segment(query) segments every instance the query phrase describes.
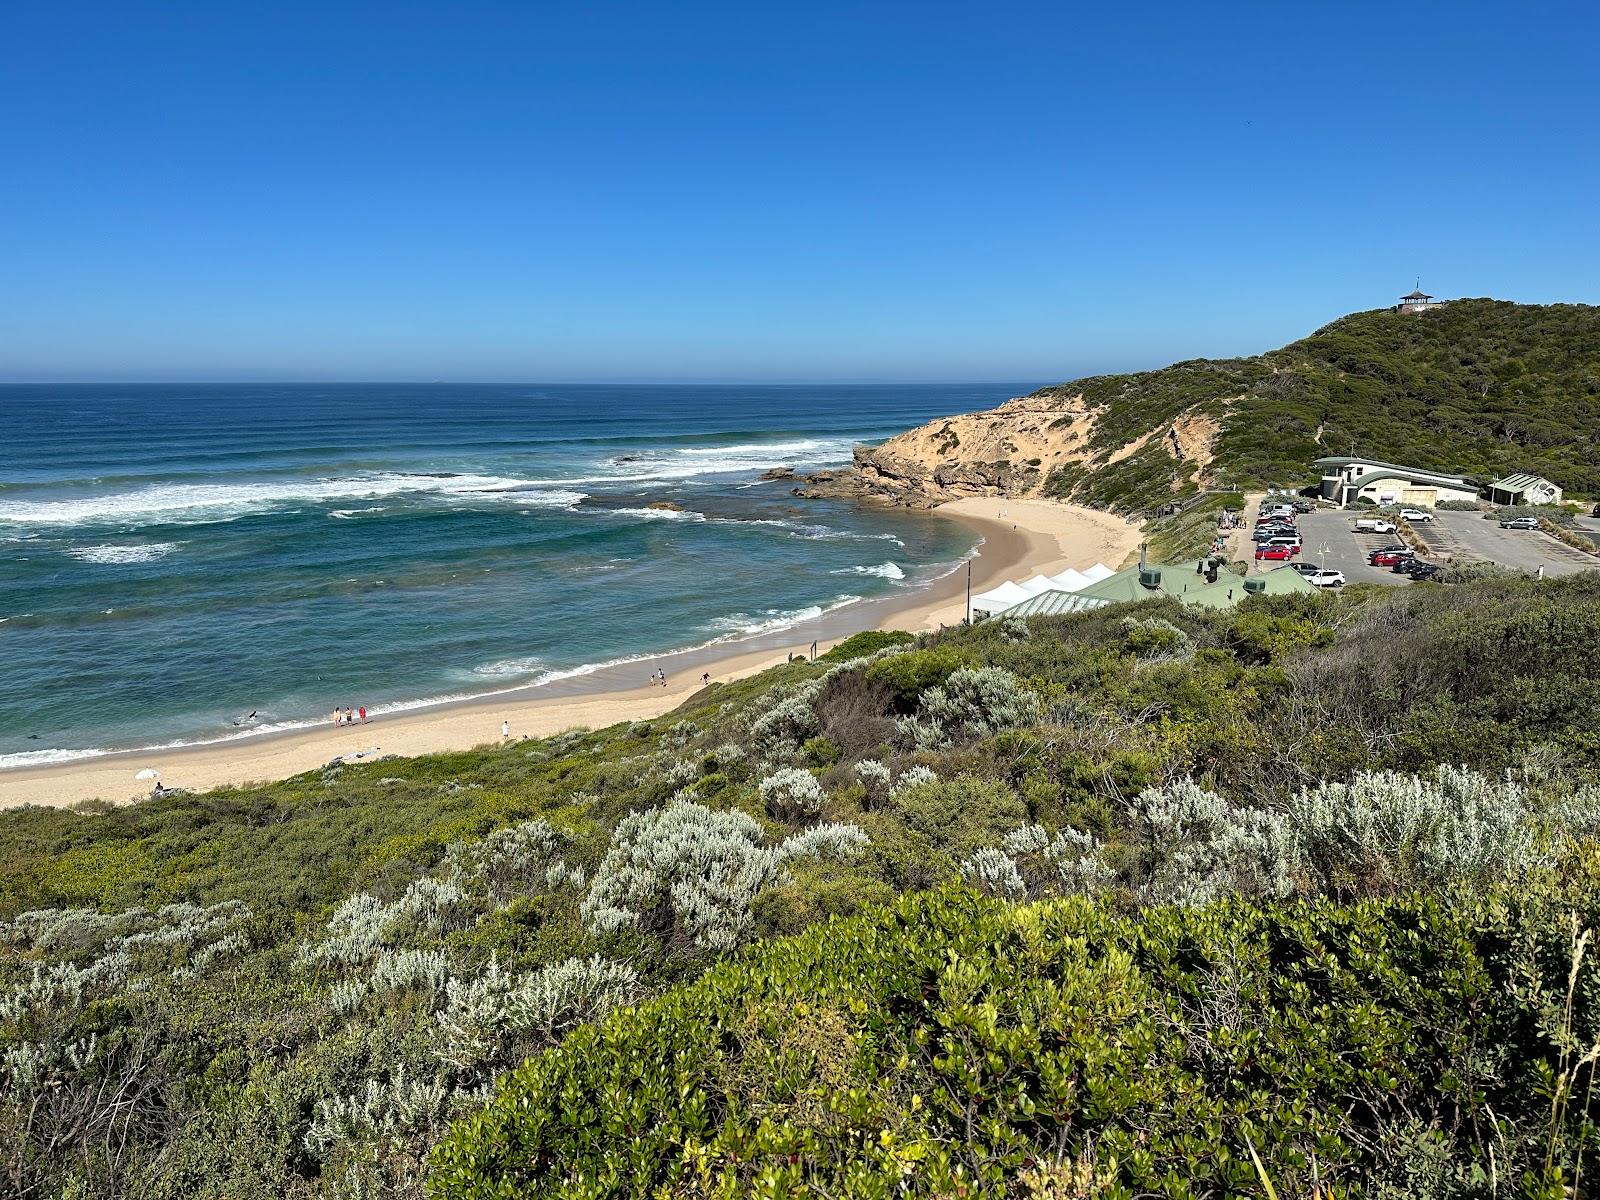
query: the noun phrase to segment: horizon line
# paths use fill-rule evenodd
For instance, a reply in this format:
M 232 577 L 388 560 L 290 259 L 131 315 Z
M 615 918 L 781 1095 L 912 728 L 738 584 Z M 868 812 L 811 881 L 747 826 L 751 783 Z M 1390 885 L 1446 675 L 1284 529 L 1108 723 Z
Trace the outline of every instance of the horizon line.
M 316 386 L 521 386 L 529 387 L 574 386 L 748 387 L 753 386 L 790 387 L 821 386 L 963 386 L 1020 383 L 1029 380 L 1016 378 L 982 377 L 941 379 L 927 378 L 887 379 L 876 378 L 762 379 L 696 379 L 684 380 L 644 378 L 531 380 L 527 379 L 367 379 L 349 378 L 327 379 L 243 378 L 218 378 L 190 379 L 126 379 L 104 378 L 0 380 L 0 387 L 89 386 L 146 387 L 235 385 Z

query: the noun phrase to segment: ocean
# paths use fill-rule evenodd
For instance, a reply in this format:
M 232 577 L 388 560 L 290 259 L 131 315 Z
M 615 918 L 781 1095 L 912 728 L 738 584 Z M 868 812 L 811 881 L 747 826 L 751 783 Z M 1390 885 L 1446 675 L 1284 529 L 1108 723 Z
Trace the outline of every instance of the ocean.
M 946 518 L 792 497 L 792 481 L 762 481 L 769 467 L 809 470 L 848 462 L 851 449 L 945 414 L 990 407 L 1034 385 L 760 386 L 371 385 L 14 385 L 0 389 L 0 768 L 66 760 L 115 749 L 205 742 L 325 721 L 336 703 L 380 713 L 572 677 L 676 648 L 740 640 L 931 581 L 972 552 L 973 535 Z

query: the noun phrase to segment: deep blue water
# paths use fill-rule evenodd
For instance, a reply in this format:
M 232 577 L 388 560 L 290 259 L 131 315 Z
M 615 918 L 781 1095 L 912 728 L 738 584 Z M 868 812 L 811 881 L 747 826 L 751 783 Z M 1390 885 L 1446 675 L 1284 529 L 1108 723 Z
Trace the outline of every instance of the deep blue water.
M 788 483 L 757 480 L 769 466 L 814 467 L 848 461 L 850 449 L 940 415 L 992 406 L 1031 384 L 855 386 L 72 385 L 0 386 L 0 766 L 47 760 L 80 751 L 231 735 L 235 718 L 257 709 L 261 728 L 321 719 L 335 702 L 378 709 L 558 678 L 593 664 L 774 628 L 814 612 L 918 584 L 970 551 L 971 537 L 952 521 L 791 497 Z M 681 505 L 681 513 L 645 507 L 657 500 Z

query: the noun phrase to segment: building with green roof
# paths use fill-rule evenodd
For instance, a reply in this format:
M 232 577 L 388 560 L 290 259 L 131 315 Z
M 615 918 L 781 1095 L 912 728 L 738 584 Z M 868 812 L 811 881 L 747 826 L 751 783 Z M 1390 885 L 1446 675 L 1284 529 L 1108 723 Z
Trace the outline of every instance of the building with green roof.
M 1189 563 L 1140 565 L 1123 569 L 1102 580 L 1076 591 L 1052 590 L 1035 595 L 1003 611 L 1005 616 L 1052 615 L 1092 610 L 1112 604 L 1133 602 L 1165 596 L 1187 604 L 1219 609 L 1233 606 L 1249 595 L 1317 592 L 1316 588 L 1297 571 L 1287 567 L 1242 577 L 1225 570 L 1213 571 L 1218 561 L 1204 558 Z
M 1384 461 L 1357 457 L 1330 456 L 1315 460 L 1314 465 L 1321 468 L 1321 495 L 1344 508 L 1359 498 L 1381 506 L 1399 504 L 1433 507 L 1445 500 L 1475 501 L 1480 493 L 1477 484 L 1468 477 L 1409 467 Z
M 1507 506 L 1544 505 L 1560 504 L 1563 496 L 1562 488 L 1547 479 L 1527 473 L 1515 473 L 1493 481 L 1488 486 L 1487 493 L 1490 503 Z

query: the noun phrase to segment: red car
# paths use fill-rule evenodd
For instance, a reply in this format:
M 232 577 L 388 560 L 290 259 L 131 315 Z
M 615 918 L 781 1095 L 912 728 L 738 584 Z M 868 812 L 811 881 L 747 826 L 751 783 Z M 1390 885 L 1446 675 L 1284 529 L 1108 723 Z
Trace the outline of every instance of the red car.
M 1255 555 L 1256 560 L 1281 560 L 1286 561 L 1300 554 L 1300 548 L 1297 544 L 1292 546 L 1261 546 L 1256 550 Z
M 1392 566 L 1406 559 L 1414 557 L 1413 553 L 1409 551 L 1397 551 L 1390 550 L 1376 552 L 1370 556 L 1370 564 L 1377 566 Z

